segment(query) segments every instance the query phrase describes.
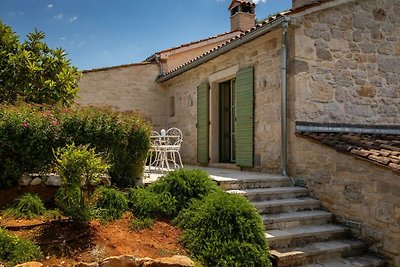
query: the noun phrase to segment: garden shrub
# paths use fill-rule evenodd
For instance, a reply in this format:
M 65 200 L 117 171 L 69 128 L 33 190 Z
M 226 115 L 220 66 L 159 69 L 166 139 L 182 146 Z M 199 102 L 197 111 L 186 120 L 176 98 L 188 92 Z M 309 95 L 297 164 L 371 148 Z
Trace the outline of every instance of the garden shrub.
M 150 145 L 150 126 L 143 118 L 136 114 L 126 113 L 123 114 L 104 109 L 84 108 L 86 109 L 77 109 L 72 112 L 64 112 L 60 114 L 60 119 L 63 131 L 62 130 L 63 139 L 73 141 L 77 144 L 90 144 L 96 147 L 97 150 L 105 153 L 112 165 L 110 169 L 110 175 L 114 183 L 119 186 L 133 186 L 136 182 L 143 172 L 145 162 Z
M 89 206 L 84 203 L 86 202 L 81 200 L 84 196 L 81 187 L 77 186 L 63 186 L 57 191 L 55 201 L 57 206 L 61 211 L 64 215 L 69 217 L 73 220 L 80 222 L 87 222 L 92 218 L 92 214 Z
M 94 186 L 100 181 L 100 175 L 107 171 L 109 167 L 109 165 L 103 162 L 102 158 L 96 153 L 94 148 L 89 149 L 88 146 L 76 146 L 74 143 L 63 148 L 59 148 L 54 154 L 56 161 L 56 170 L 60 176 L 62 181 L 62 185 L 56 196 L 56 202 L 60 209 L 68 216 L 77 221 L 86 221 L 90 219 L 90 212 L 89 201 L 94 190 Z
M 128 201 L 126 196 L 121 192 L 114 188 L 110 188 L 102 186 L 95 190 L 96 199 L 95 206 L 95 211 L 96 215 L 104 221 L 119 219 L 122 215 L 128 208 Z
M 59 131 L 58 123 L 57 119 L 52 116 L 48 116 L 41 113 L 38 107 L 32 107 L 25 105 L 19 106 L 0 106 L 0 163 L 0 188 L 12 186 L 16 184 L 22 173 L 31 172 L 39 172 L 45 169 L 53 160 L 52 151 L 52 147 L 57 145 L 57 138 Z
M 41 258 L 42 254 L 37 246 L 36 246 L 30 242 L 9 234 L 5 229 L 0 228 L 0 262 L 5 262 L 7 266 L 14 266 L 15 264 L 37 260 Z
M 184 208 L 188 206 L 192 200 L 197 199 L 201 199 L 210 193 L 215 192 L 222 191 L 217 185 L 210 177 L 207 173 L 201 170 L 196 170 L 181 169 L 174 171 L 167 174 L 156 182 L 150 185 L 148 189 L 153 192 L 158 193 L 168 192 L 172 197 L 176 199 L 176 210 L 178 213 Z
M 52 167 L 53 155 L 52 150 L 73 142 L 78 145 L 84 145 L 89 144 L 102 154 L 112 166 L 109 171 L 113 183 L 120 186 L 133 186 L 144 170 L 144 164 L 150 144 L 150 124 L 137 114 L 125 113 L 124 114 L 105 109 L 91 108 L 61 108 L 21 104 L 17 106 L 7 105 L 0 106 L 0 188 L 9 187 L 17 184 L 18 180 L 23 173 L 31 173 L 47 171 Z
M 14 217 L 19 218 L 29 219 L 38 217 L 44 214 L 45 210 L 46 210 L 43 202 L 38 195 L 28 193 L 24 195 L 17 199 L 15 205 L 9 210 L 9 214 Z
M 136 189 L 130 189 L 128 196 L 130 205 L 135 215 L 140 218 L 173 218 L 177 213 L 176 206 L 177 200 L 168 192 L 164 192 L 156 193 L 151 191 L 146 188 L 138 188 Z
M 133 221 L 132 221 L 131 225 L 131 229 L 135 231 L 139 231 L 145 229 L 152 228 L 152 227 L 154 224 L 154 220 L 151 218 L 139 218 Z
M 142 217 L 155 217 L 172 219 L 183 209 L 189 205 L 194 199 L 200 199 L 213 192 L 219 192 L 221 190 L 214 181 L 210 178 L 208 174 L 200 170 L 193 170 L 181 169 L 169 173 L 162 177 L 154 183 L 150 185 L 146 188 L 132 189 L 129 194 L 129 201 L 135 215 Z
M 255 207 L 246 199 L 242 196 L 221 192 L 207 195 L 202 201 L 194 201 L 188 208 L 183 210 L 174 220 L 174 223 L 183 228 L 184 232 L 182 238 L 182 242 L 190 251 L 192 255 L 207 266 L 271 266 L 268 257 L 268 249 L 265 237 L 263 224 L 259 214 Z

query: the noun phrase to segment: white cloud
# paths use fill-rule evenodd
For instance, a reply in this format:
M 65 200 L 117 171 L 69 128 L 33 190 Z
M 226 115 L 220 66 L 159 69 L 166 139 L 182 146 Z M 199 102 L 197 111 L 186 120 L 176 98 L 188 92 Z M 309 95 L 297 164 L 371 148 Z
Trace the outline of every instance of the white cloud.
M 64 41 L 65 39 L 66 41 L 66 37 L 62 36 L 64 37 L 60 37 L 60 40 Z
M 256 4 L 259 4 L 260 2 L 264 3 L 268 0 L 254 0 L 252 1 Z
M 54 17 L 54 18 L 59 20 L 63 19 L 64 16 L 63 13 L 61 13 L 55 16 Z
M 49 9 L 53 8 L 53 4 L 48 4 L 50 5 L 47 5 L 48 10 Z
M 81 41 L 78 45 L 78 46 L 82 46 L 86 44 L 86 41 Z
M 73 22 L 77 20 L 79 18 L 76 16 L 72 17 L 68 20 L 71 22 Z

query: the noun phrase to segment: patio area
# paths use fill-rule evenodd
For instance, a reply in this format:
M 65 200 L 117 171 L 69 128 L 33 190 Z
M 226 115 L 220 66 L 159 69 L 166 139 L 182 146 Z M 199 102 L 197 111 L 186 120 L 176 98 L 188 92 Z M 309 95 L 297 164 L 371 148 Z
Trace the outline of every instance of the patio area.
M 256 182 L 265 180 L 265 181 L 273 179 L 287 179 L 287 177 L 284 177 L 278 174 L 271 174 L 256 172 L 249 172 L 237 170 L 230 169 L 216 168 L 211 167 L 189 166 L 183 166 L 187 169 L 198 169 L 202 170 L 206 172 L 210 175 L 213 180 L 220 184 L 225 183 L 234 184 L 243 183 Z M 149 170 L 147 165 L 142 180 L 142 182 L 144 185 L 152 183 L 158 180 L 159 178 L 168 173 L 168 169 L 158 170 Z

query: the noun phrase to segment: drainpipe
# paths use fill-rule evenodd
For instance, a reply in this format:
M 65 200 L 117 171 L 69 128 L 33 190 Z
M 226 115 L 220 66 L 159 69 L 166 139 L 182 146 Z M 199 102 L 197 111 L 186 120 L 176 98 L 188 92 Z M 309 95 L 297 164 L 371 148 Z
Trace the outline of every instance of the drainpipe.
M 288 176 L 287 165 L 287 141 L 288 143 L 287 136 L 287 46 L 288 44 L 287 39 L 289 20 L 286 16 L 282 24 L 282 55 L 281 88 L 281 146 L 281 174 L 284 176 Z
M 160 70 L 159 73 L 160 77 L 163 73 L 163 68 L 162 64 L 160 60 L 161 55 L 157 54 L 155 54 L 155 58 L 156 62 L 159 66 Z

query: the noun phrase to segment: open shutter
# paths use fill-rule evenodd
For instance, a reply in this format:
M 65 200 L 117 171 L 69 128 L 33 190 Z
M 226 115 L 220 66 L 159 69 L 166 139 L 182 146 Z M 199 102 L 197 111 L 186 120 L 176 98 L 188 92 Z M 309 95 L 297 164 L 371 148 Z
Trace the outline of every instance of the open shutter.
M 208 164 L 209 160 L 209 86 L 207 82 L 198 86 L 197 91 L 197 159 L 198 163 Z
M 236 164 L 240 166 L 249 167 L 253 167 L 253 151 L 254 143 L 253 145 L 254 125 L 254 88 L 253 67 L 250 68 L 239 70 L 236 79 L 236 150 Z

